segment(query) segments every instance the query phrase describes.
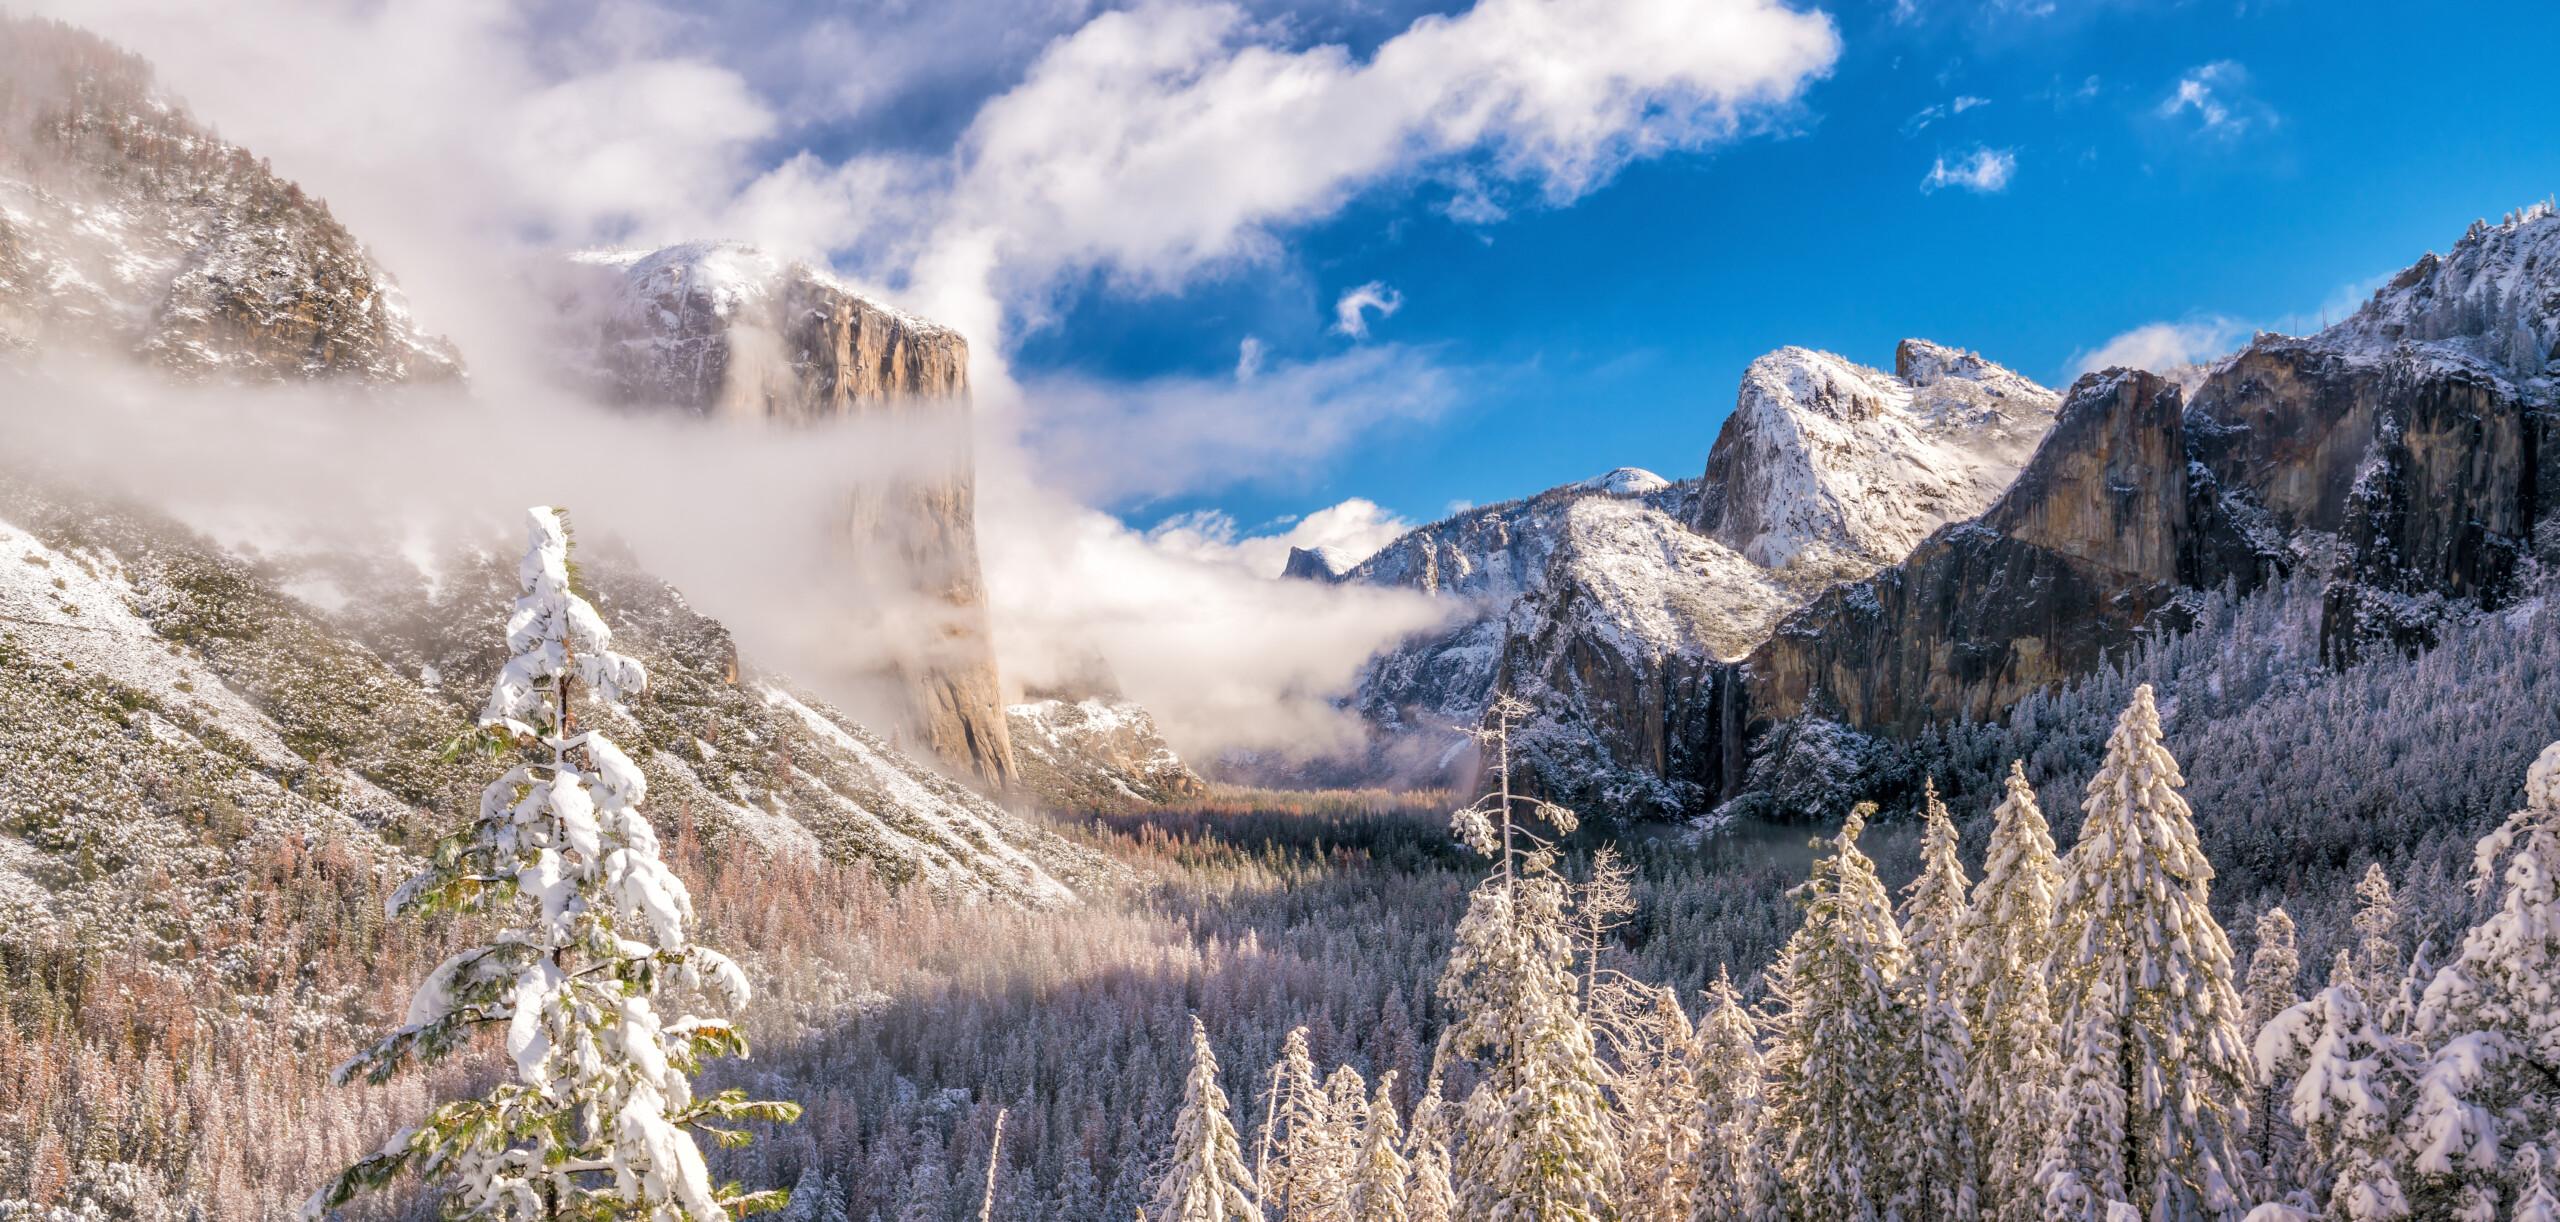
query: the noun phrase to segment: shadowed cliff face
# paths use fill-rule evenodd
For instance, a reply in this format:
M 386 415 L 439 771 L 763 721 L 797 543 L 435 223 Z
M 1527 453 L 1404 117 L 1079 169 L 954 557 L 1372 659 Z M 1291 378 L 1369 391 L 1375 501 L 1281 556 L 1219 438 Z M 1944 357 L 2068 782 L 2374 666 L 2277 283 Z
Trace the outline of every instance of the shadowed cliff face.
M 922 743 L 947 764 L 998 791 L 1014 785 L 1015 764 L 990 641 L 974 518 L 974 485 L 967 445 L 967 346 L 958 333 L 871 302 L 823 273 L 732 244 L 691 244 L 651 251 L 580 254 L 567 308 L 574 326 L 593 328 L 597 377 L 625 401 L 669 405 L 704 414 L 808 424 L 846 417 L 915 418 L 916 431 L 946 440 L 949 448 L 898 482 L 869 484 L 847 491 L 841 531 L 851 588 L 879 593 L 867 606 L 845 608 L 846 633 L 884 644 L 887 674 L 838 677 L 871 685 L 886 682 L 904 708 L 902 736 Z
M 2475 225 L 2448 256 L 2429 255 L 2392 281 L 2352 318 L 2314 337 L 2264 336 L 2212 369 L 2183 407 L 2177 388 L 2150 374 L 2112 369 L 2073 386 L 2056 427 L 2007 493 L 1978 519 L 1936 532 L 1900 563 L 1818 597 L 1722 679 L 1717 736 L 1688 753 L 1727 798 L 1744 785 L 1739 756 L 1777 752 L 1807 718 L 1902 737 L 1941 719 L 1998 719 L 2023 695 L 2087 672 L 2144 630 L 2181 628 L 2181 595 L 2226 586 L 2245 593 L 2278 575 L 2302 570 L 2324 578 L 2323 652 L 2345 666 L 2374 650 L 2430 647 L 2448 617 L 2504 606 L 2552 509 L 2560 442 L 2551 423 L 2560 340 L 2560 215 L 2538 206 L 2495 226 Z

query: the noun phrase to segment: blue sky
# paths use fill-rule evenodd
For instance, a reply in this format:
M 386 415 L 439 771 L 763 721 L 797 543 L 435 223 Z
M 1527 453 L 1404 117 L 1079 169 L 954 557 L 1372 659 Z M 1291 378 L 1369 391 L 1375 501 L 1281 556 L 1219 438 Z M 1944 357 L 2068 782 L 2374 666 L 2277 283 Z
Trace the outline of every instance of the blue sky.
M 2083 355 L 2144 324 L 2182 321 L 2207 334 L 2310 326 L 2374 279 L 2452 241 L 2467 222 L 2560 190 L 2560 143 L 2549 120 L 2548 47 L 2560 44 L 2560 6 L 2539 4 L 2065 3 L 2066 11 L 1929 7 L 1905 21 L 1878 5 L 1831 6 L 1843 40 L 1835 70 L 1758 136 L 1628 164 L 1605 186 L 1565 205 L 1516 207 L 1497 222 L 1451 220 L 1445 184 L 1412 180 L 1375 185 L 1325 221 L 1281 230 L 1280 252 L 1167 292 L 1138 293 L 1095 276 L 1066 291 L 1053 317 L 1014 346 L 1015 373 L 1031 382 L 1062 373 L 1115 382 L 1232 376 L 1246 336 L 1261 344 L 1265 366 L 1337 356 L 1356 342 L 1332 329 L 1338 295 L 1375 280 L 1401 296 L 1397 313 L 1369 318 L 1369 339 L 1446 376 L 1447 399 L 1435 417 L 1384 420 L 1330 455 L 1179 495 L 1119 495 L 1109 507 L 1137 526 L 1205 508 L 1226 512 L 1249 531 L 1355 496 L 1417 521 L 1630 464 L 1681 477 L 1698 472 L 1748 360 L 1781 344 L 1813 345 L 1886 366 L 1897 338 L 1914 334 L 1966 346 L 2060 386 Z M 1997 190 L 1923 185 L 1937 163 L 1966 168 L 1985 149 L 2015 166 Z

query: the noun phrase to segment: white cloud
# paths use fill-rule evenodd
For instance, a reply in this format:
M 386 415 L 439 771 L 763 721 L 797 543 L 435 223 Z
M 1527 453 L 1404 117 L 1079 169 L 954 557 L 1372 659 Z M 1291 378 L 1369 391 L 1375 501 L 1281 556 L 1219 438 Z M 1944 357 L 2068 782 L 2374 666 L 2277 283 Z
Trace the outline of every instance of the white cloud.
M 2219 140 L 2235 140 L 2248 133 L 2274 127 L 2280 120 L 2275 111 L 2253 95 L 2245 67 L 2225 59 L 2200 66 L 2181 77 L 2155 111 L 2161 119 L 2175 121 L 2190 114 L 2197 134 Z
M 2167 373 L 2181 366 L 2207 362 L 2234 351 L 2255 330 L 2246 323 L 2223 316 L 2210 316 L 2188 320 L 2153 322 L 2119 333 L 2092 349 L 2075 354 L 2072 364 L 2073 376 L 2117 366 Z
M 1265 344 L 1257 337 L 1248 335 L 1239 343 L 1238 354 L 1233 376 L 1237 382 L 1249 382 L 1260 373 L 1265 357 Z
M 1332 548 L 1356 563 L 1413 529 L 1415 524 L 1364 498 L 1353 498 L 1294 519 L 1271 524 L 1286 528 L 1245 535 L 1233 517 L 1219 510 L 1199 510 L 1168 519 L 1145 532 L 1148 542 L 1167 553 L 1240 568 L 1261 577 L 1276 578 L 1283 572 L 1291 548 Z
M 1952 162 L 1944 155 L 1937 157 L 1921 185 L 1923 193 L 1933 193 L 1941 188 L 1956 187 L 1984 194 L 1997 193 L 2006 189 L 2015 172 L 2016 160 L 2012 150 L 1978 147 L 1969 153 L 1960 155 Z
M 1336 320 L 1335 332 L 1357 339 L 1365 339 L 1369 335 L 1367 312 L 1373 310 L 1382 318 L 1395 315 L 1403 304 L 1402 295 L 1382 282 L 1373 280 L 1346 291 L 1337 301 L 1334 309 Z

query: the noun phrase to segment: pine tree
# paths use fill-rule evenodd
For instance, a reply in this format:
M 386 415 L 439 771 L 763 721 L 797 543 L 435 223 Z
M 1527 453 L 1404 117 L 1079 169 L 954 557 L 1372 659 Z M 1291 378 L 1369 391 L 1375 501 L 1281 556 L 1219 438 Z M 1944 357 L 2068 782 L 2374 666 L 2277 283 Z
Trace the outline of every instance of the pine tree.
M 2055 1017 L 2046 983 L 2060 866 L 2046 820 L 2018 761 L 2013 761 L 2003 802 L 1995 810 L 1985 866 L 1963 926 L 1958 988 L 1972 1043 L 1965 1094 L 1966 1110 L 1978 1143 L 1984 1212 L 1996 1222 L 2040 1222 L 2044 1215 L 2042 1193 L 2035 1182 L 2057 1071 Z
M 2440 969 L 2419 1002 L 2413 1030 L 2429 1051 L 2405 1139 L 2414 1152 L 2412 1194 L 2438 1204 L 2448 1216 L 2487 1218 L 2502 1206 L 2519 1209 L 2531 1192 L 2525 1147 L 2560 1151 L 2560 953 L 2560 743 L 2553 743 L 2528 768 L 2524 806 L 2477 843 L 2474 890 L 2498 895 L 2496 909 L 2468 931 L 2453 961 Z
M 1587 1009 L 1599 973 L 1601 954 L 1609 935 L 1623 924 L 1635 909 L 1632 886 L 1633 872 L 1613 845 L 1602 845 L 1592 856 L 1589 877 L 1577 891 L 1574 928 L 1582 947 L 1583 970 L 1580 995 Z
M 1266 1116 L 1257 1157 L 1256 1176 L 1262 1190 L 1262 1204 L 1276 1219 L 1307 1219 L 1313 1201 L 1314 1187 L 1300 1171 L 1301 1166 L 1311 1175 L 1321 1164 L 1320 1150 L 1326 1125 L 1326 1101 L 1315 1075 L 1305 1026 L 1298 1026 L 1286 1036 L 1281 1059 L 1273 1066 L 1265 1104 Z
M 1895 986 L 1911 969 L 1887 891 L 1857 841 L 1874 806 L 1860 804 L 1794 896 L 1806 915 L 1769 972 L 1768 1122 L 1774 1131 L 1789 1216 L 1858 1222 L 1914 1215 L 1904 1208 L 1911 1191 L 1906 1128 L 1918 1041 L 1915 1016 Z
M 1326 1099 L 1324 1124 L 1315 1151 L 1308 1217 L 1326 1222 L 1348 1222 L 1352 1217 L 1352 1196 L 1360 1166 L 1364 1135 L 1368 1122 L 1368 1085 L 1357 1069 L 1347 1064 L 1337 1067 L 1324 1084 Z
M 1366 1129 L 1361 1136 L 1359 1163 L 1349 1192 L 1349 1216 L 1353 1222 L 1409 1222 L 1406 1200 L 1410 1167 L 1400 1148 L 1404 1139 L 1390 1094 L 1397 1074 L 1389 1070 L 1381 1075 L 1369 1107 Z
M 1726 970 L 1720 967 L 1696 1030 L 1696 1078 L 1699 1101 L 1699 1156 L 1693 1180 L 1695 1188 L 1694 1222 L 1730 1222 L 1737 1219 L 1757 1220 L 1771 1215 L 1777 1207 L 1775 1181 L 1764 1153 L 1762 1113 L 1763 1064 L 1756 1021 L 1745 1007 Z
M 639 662 L 611 651 L 611 632 L 573 586 L 567 523 L 554 509 L 533 508 L 507 639 L 514 656 L 502 668 L 480 720 L 488 747 L 533 754 L 484 790 L 477 820 L 436 847 L 428 867 L 397 890 L 385 906 L 388 915 L 461 913 L 507 924 L 491 941 L 448 957 L 416 990 L 403 1026 L 335 1072 L 381 1084 L 410 1063 L 437 1064 L 483 1030 L 502 1030 L 513 1073 L 478 1098 L 450 1102 L 315 1193 L 303 1210 L 314 1218 L 407 1171 L 448 1182 L 451 1208 L 502 1217 L 625 1216 L 711 1220 L 782 1206 L 787 1194 L 712 1187 L 694 1133 L 739 1145 L 746 1136 L 717 1122 L 796 1119 L 796 1104 L 748 1101 L 741 1090 L 694 1098 L 689 1077 L 706 1057 L 744 1054 L 745 1041 L 727 1020 L 691 1017 L 665 1024 L 655 1003 L 668 995 L 713 995 L 732 1012 L 746 1005 L 750 986 L 732 960 L 686 937 L 693 906 L 686 888 L 659 859 L 656 834 L 638 808 L 646 793 L 642 771 L 600 731 L 580 728 L 575 695 L 581 685 L 609 709 L 646 685 Z
M 1227 1222 L 1234 1219 L 1262 1222 L 1264 1215 L 1254 1201 L 1255 1184 L 1244 1164 L 1241 1142 L 1230 1118 L 1228 1100 L 1218 1081 L 1218 1065 L 1203 1025 L 1196 1014 L 1192 1018 L 1192 1061 L 1174 1126 L 1171 1155 L 1144 1216 L 1151 1222 Z
M 2388 1031 L 2367 1008 L 2351 975 L 2271 1019 L 2257 1035 L 2255 1054 L 2263 1083 L 2283 1085 L 2287 1115 L 2307 1145 L 2307 1169 L 2281 1188 L 2301 1190 L 2308 1199 L 2326 1201 L 2327 1216 L 2352 1222 L 2384 1222 L 2409 1216 L 2411 1207 L 2398 1181 L 2396 1140 L 2412 1094 L 2419 1055 L 2414 1047 Z
M 2402 1001 L 2402 986 L 2407 970 L 2406 955 L 2400 942 L 2401 908 L 2389 878 L 2379 863 L 2370 863 L 2355 890 L 2358 906 L 2352 923 L 2356 936 L 2354 970 L 2360 995 L 2382 1023 L 2394 1031 L 2405 1031 L 2408 1015 Z
M 1971 1038 L 1962 1009 L 1957 979 L 1962 969 L 1961 929 L 1969 917 L 1968 884 L 1958 857 L 1956 828 L 1932 781 L 1925 782 L 1921 870 L 1906 890 L 1901 926 L 1912 964 L 1901 984 L 1917 1025 L 1917 1074 L 1908 1091 L 1911 1121 L 1904 1131 L 1910 1165 L 1906 1170 L 1920 1215 L 1958 1222 L 1979 1215 L 1975 1142 L 1964 1108 Z
M 1562 833 L 1572 832 L 1578 818 L 1565 807 L 1512 795 L 1509 783 L 1510 731 L 1531 709 L 1508 694 L 1492 703 L 1483 735 L 1498 761 L 1496 791 L 1452 816 L 1460 839 L 1500 864 L 1497 872 L 1478 887 L 1457 929 L 1439 989 L 1451 1012 L 1445 1051 L 1477 1064 L 1479 1080 L 1459 1111 L 1453 1176 L 1464 1212 L 1486 1222 L 1579 1222 L 1608 1216 L 1606 1189 L 1617 1168 L 1603 1080 L 1590 1029 L 1576 1004 L 1573 937 L 1567 914 L 1567 884 L 1555 873 L 1555 846 L 1529 831 L 1515 815 L 1515 803 L 1531 802 L 1536 816 Z
M 2249 962 L 2243 999 L 2242 1030 L 2254 1043 L 2269 1024 L 2301 1001 L 2297 986 L 2300 971 L 2296 924 L 2280 905 L 2264 912 L 2255 927 L 2256 945 Z M 2283 1107 L 2284 1083 L 2266 1075 L 2260 1061 L 2260 1081 L 2248 1142 L 2262 1184 L 2272 1196 L 2300 1179 L 2300 1136 Z
M 1444 1103 L 1440 1077 L 1434 1073 L 1416 1106 L 1407 1144 L 1409 1175 L 1405 1202 L 1408 1222 L 1453 1222 L 1457 1215 L 1457 1202 L 1451 1175 L 1448 1106 Z
M 2083 831 L 2065 863 L 2051 973 L 2062 1029 L 2057 1113 L 2038 1178 L 2056 1218 L 2101 1220 L 2120 1205 L 2153 1222 L 2238 1219 L 2247 1207 L 2245 1173 L 2239 1145 L 2248 1128 L 2247 1094 L 2251 1070 L 2227 936 L 2209 913 L 2210 867 L 2197 846 L 2191 813 L 2177 792 L 2185 780 L 2164 746 L 2151 688 L 2142 684 L 2109 739 L 2103 763 L 2085 791 Z
M 1701 1139 L 1701 1102 L 1695 1064 L 1695 1031 L 1671 990 L 1649 987 L 1614 975 L 1600 983 L 1592 1015 L 1614 1059 L 1619 1174 L 1609 1196 L 1621 1222 L 1687 1222 L 1695 1199 Z

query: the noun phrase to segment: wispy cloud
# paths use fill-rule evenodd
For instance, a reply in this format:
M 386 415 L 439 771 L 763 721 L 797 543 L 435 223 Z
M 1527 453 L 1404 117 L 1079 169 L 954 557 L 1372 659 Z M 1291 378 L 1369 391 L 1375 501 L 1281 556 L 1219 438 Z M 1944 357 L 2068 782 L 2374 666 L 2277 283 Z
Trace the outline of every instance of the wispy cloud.
M 1968 153 L 1959 155 L 1951 161 L 1946 155 L 1938 156 L 1920 185 L 1923 193 L 1933 193 L 1941 189 L 1953 187 L 1984 194 L 1999 193 L 2007 188 L 2016 170 L 2016 159 L 2013 150 L 1978 147 Z
M 2073 356 L 2071 374 L 2075 375 L 2113 367 L 2127 367 L 2168 374 L 2180 367 L 2209 361 L 2232 352 L 2253 333 L 2254 328 L 2239 320 L 2217 315 L 2174 321 L 2151 322 L 2125 331 Z
M 2228 141 L 2276 126 L 2282 120 L 2275 110 L 2254 96 L 2246 69 L 2236 61 L 2224 60 L 2203 64 L 2182 76 L 2155 109 L 2160 119 L 2191 124 L 2194 131 L 2205 138 Z
M 1941 120 L 1990 104 L 1990 99 L 1972 95 L 1959 95 L 1947 102 L 1932 104 L 1913 114 L 1903 125 L 1903 133 L 1907 136 L 1916 134 Z
M 1337 301 L 1335 307 L 1336 322 L 1335 331 L 1355 339 L 1366 339 L 1369 333 L 1368 312 L 1375 311 L 1380 318 L 1395 315 L 1403 304 L 1401 294 L 1382 282 L 1373 280 L 1346 291 Z

